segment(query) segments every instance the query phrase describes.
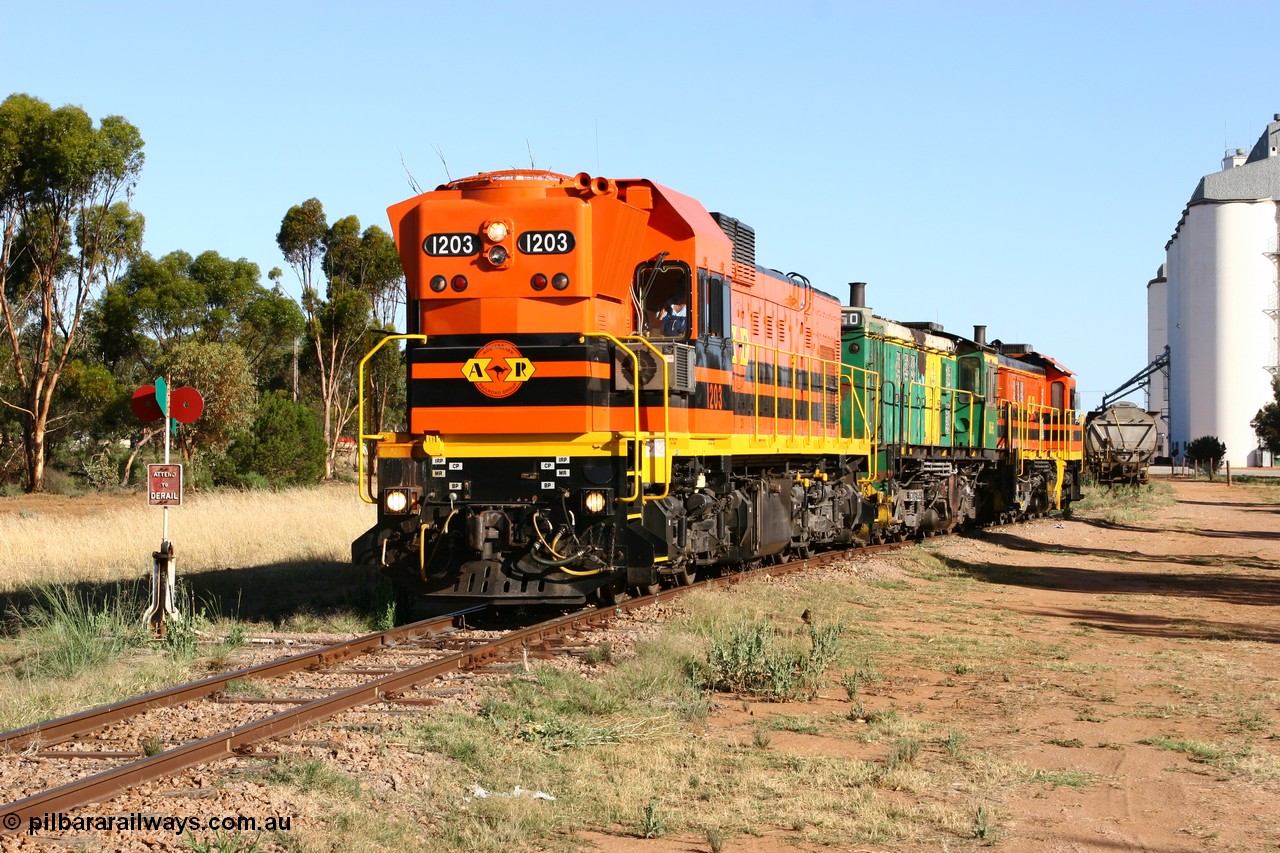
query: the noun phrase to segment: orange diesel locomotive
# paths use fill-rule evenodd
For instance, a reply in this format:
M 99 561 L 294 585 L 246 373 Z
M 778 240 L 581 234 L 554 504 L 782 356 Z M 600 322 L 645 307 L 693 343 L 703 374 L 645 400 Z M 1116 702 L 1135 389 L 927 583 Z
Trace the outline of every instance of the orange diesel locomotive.
M 1000 406 L 999 365 L 992 348 L 948 338 L 952 365 L 966 346 L 992 362 L 991 377 L 978 370 L 982 392 L 956 390 L 948 400 L 968 399 L 965 418 L 980 417 L 985 432 L 969 428 L 969 468 L 956 467 L 955 429 L 938 428 L 881 437 L 884 390 L 880 366 L 845 356 L 852 314 L 801 276 L 757 267 L 752 229 L 652 180 L 617 180 L 523 170 L 487 173 L 452 182 L 388 209 L 407 279 L 408 333 L 382 341 L 406 340 L 407 433 L 367 433 L 361 411 L 361 441 L 376 459 L 376 475 L 361 469 L 362 497 L 378 504 L 378 523 L 353 544 L 353 559 L 380 565 L 407 590 L 434 597 L 562 604 L 614 601 L 624 591 L 687 583 L 699 572 L 914 532 L 894 478 L 904 460 L 923 460 L 932 480 L 1009 492 L 970 503 L 968 516 L 980 521 L 1000 512 L 1036 511 L 1048 495 L 1056 504 L 1075 495 L 1060 459 L 1049 467 L 1057 476 L 1019 497 L 1017 470 L 1008 486 L 990 473 L 1013 458 L 1027 465 L 1032 408 Z M 955 422 L 959 414 L 928 395 L 918 405 L 907 399 L 904 423 Z M 1056 421 L 1065 425 L 1070 409 L 1059 401 Z M 945 510 L 959 522 L 964 505 Z

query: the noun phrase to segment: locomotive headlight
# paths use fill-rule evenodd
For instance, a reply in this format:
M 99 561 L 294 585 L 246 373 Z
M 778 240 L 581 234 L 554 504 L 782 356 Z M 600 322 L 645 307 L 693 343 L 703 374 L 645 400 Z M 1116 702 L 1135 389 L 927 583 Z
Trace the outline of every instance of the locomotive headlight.
M 440 293 L 446 289 L 448 285 L 446 278 L 441 275 L 431 277 L 429 285 L 433 292 Z
M 552 279 L 552 287 L 560 291 L 567 289 L 569 285 L 569 278 L 567 274 L 561 272 L 554 275 Z
M 507 249 L 503 246 L 499 245 L 495 245 L 488 250 L 487 254 L 487 258 L 490 263 L 495 266 L 501 266 L 507 261 L 508 255 Z
M 406 512 L 409 506 L 409 495 L 407 491 L 398 489 L 387 490 L 383 494 L 383 507 L 386 512 L 392 514 L 401 514 Z
M 485 235 L 489 241 L 497 243 L 505 240 L 509 233 L 509 229 L 506 223 L 502 221 L 493 221 L 488 224 L 485 229 Z
M 583 500 L 583 507 L 587 512 L 595 514 L 603 513 L 608 505 L 607 496 L 605 492 L 601 490 L 594 490 L 584 493 Z

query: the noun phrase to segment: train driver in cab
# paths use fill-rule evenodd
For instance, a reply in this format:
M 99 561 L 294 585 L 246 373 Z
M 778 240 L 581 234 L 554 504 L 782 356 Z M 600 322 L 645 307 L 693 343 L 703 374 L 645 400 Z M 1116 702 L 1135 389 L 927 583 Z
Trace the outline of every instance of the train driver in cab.
M 666 337 L 683 337 L 687 333 L 689 312 L 687 292 L 683 289 L 679 289 L 665 305 L 659 313 L 657 318 L 661 325 L 661 334 Z

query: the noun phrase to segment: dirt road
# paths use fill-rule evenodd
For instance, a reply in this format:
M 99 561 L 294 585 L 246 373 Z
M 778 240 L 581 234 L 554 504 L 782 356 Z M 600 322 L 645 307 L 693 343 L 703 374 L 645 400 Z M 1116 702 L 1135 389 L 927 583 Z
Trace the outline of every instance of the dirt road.
M 1280 488 L 1177 481 L 1177 502 L 1136 523 L 1113 526 L 1083 519 L 1036 521 L 1014 531 L 939 542 L 926 548 L 947 570 L 985 582 L 952 584 L 945 597 L 929 594 L 929 582 L 912 578 L 922 607 L 910 618 L 893 622 L 891 630 L 942 637 L 958 629 L 951 615 L 963 614 L 973 634 L 997 645 L 975 648 L 969 665 L 959 661 L 948 674 L 906 665 L 889 672 L 880 697 L 964 732 L 968 745 L 1025 766 L 1044 781 L 1012 788 L 997 800 L 994 836 L 1000 850 L 1275 850 L 1280 840 L 1280 577 Z

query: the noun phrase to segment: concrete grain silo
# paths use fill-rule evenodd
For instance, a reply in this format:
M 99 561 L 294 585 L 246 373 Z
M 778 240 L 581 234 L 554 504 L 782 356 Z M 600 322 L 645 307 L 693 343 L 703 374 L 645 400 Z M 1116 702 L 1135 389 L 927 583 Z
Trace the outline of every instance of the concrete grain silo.
M 1193 194 L 1166 248 L 1165 284 L 1158 284 L 1159 277 L 1148 285 L 1148 351 L 1158 353 L 1166 342 L 1170 348 L 1168 403 L 1171 451 L 1181 452 L 1192 439 L 1213 434 L 1227 445 L 1227 459 L 1234 467 L 1259 465 L 1263 462 L 1250 421 L 1264 404 L 1272 399 L 1271 379 L 1276 369 L 1277 261 L 1280 256 L 1280 118 L 1278 114 L 1247 157 L 1241 149 L 1228 153 L 1221 171 L 1205 176 Z M 1165 342 L 1160 342 L 1159 290 L 1165 290 Z M 1149 409 L 1163 403 L 1153 384 Z
M 1164 265 L 1160 266 L 1156 276 L 1147 284 L 1148 330 L 1148 363 L 1153 364 L 1161 357 L 1168 342 L 1168 284 Z M 1168 368 L 1153 373 L 1149 380 L 1147 411 L 1155 413 L 1159 419 L 1160 431 L 1156 456 L 1169 456 L 1168 426 L 1169 422 L 1168 383 Z

